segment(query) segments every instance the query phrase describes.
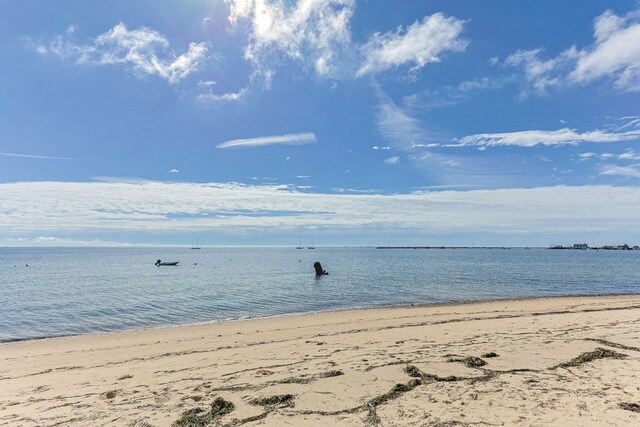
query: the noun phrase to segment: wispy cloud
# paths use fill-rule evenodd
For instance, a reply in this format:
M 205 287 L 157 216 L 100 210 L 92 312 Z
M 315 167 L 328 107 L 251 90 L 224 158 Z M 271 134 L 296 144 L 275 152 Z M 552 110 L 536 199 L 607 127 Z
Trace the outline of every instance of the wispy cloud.
M 618 16 L 610 9 L 594 19 L 594 44 L 583 49 L 579 49 L 573 46 L 565 50 L 555 57 L 548 59 L 542 59 L 543 49 L 520 50 L 506 58 L 505 65 L 523 69 L 526 83 L 521 94 L 525 96 L 531 93 L 544 94 L 553 86 L 585 84 L 604 78 L 612 79 L 614 87 L 620 90 L 634 92 L 640 91 L 640 10 L 631 11 L 625 16 Z
M 131 67 L 134 73 L 140 76 L 155 75 L 167 81 L 171 84 L 176 84 L 197 70 L 199 66 L 206 58 L 208 49 L 206 43 L 190 43 L 186 52 L 177 56 L 171 48 L 170 44 L 166 37 L 158 32 L 145 27 L 130 31 L 122 22 L 107 31 L 86 44 L 77 43 L 71 39 L 73 32 L 69 33 L 65 36 L 59 36 L 47 44 L 36 44 L 36 51 L 41 54 L 52 54 L 66 60 L 74 61 L 77 65 L 122 65 Z
M 399 27 L 396 31 L 382 34 L 376 32 L 362 48 L 364 62 L 357 72 L 357 77 L 383 71 L 406 64 L 411 64 L 414 70 L 418 70 L 429 63 L 441 61 L 441 55 L 448 51 L 459 52 L 465 50 L 469 42 L 459 38 L 464 28 L 464 22 L 454 17 L 448 17 L 439 13 L 426 17 L 421 21 L 417 21 L 406 29 Z
M 236 147 L 253 147 L 271 145 L 302 145 L 315 143 L 317 140 L 315 133 L 307 133 L 285 134 L 284 135 L 270 136 L 253 138 L 229 140 L 217 145 L 216 148 L 222 149 Z
M 570 144 L 574 145 L 585 142 L 592 142 L 599 143 L 627 141 L 640 139 L 640 131 L 632 131 L 616 133 L 599 130 L 580 133 L 572 129 L 564 128 L 555 131 L 531 130 L 502 133 L 487 133 L 470 135 L 459 139 L 457 143 L 449 146 L 476 146 L 481 148 L 485 148 L 495 146 L 507 146 L 534 147 L 540 145 L 548 146 L 557 145 L 565 145 Z
M 405 105 L 415 108 L 426 109 L 433 109 L 452 106 L 468 100 L 476 93 L 502 89 L 508 84 L 514 83 L 514 78 L 511 76 L 499 76 L 497 77 L 483 77 L 464 81 L 456 85 L 448 85 L 440 89 L 424 91 L 423 93 L 416 93 L 405 97 L 403 101 Z
M 404 150 L 412 150 L 417 146 L 427 143 L 432 139 L 424 129 L 421 121 L 413 117 L 406 111 L 398 106 L 387 96 L 378 89 L 379 99 L 380 99 L 375 118 L 375 123 L 378 133 L 390 143 L 393 148 Z
M 617 154 L 605 152 L 606 153 L 599 153 L 589 152 L 579 153 L 578 156 L 579 161 L 584 161 L 594 159 L 599 159 L 606 160 L 616 158 L 619 160 L 627 160 L 636 161 L 640 160 L 640 154 L 636 153 L 632 150 L 629 150 L 623 153 Z
M 197 99 L 201 101 L 216 102 L 236 102 L 241 100 L 246 97 L 249 92 L 249 88 L 243 88 L 236 92 L 230 92 L 219 94 L 214 93 L 210 90 L 197 96 Z
M 530 50 L 519 50 L 508 57 L 505 61 L 505 65 L 509 66 L 522 68 L 524 72 L 525 83 L 521 93 L 521 98 L 532 94 L 545 95 L 550 88 L 559 86 L 565 82 L 564 76 L 557 72 L 560 68 L 565 69 L 571 66 L 575 61 L 579 55 L 575 48 L 568 49 L 556 57 L 551 59 L 545 60 L 539 58 L 544 49 L 538 49 Z
M 28 154 L 12 153 L 0 152 L 0 156 L 10 157 L 25 158 L 34 159 L 57 160 L 82 160 L 78 158 L 66 157 L 50 156 L 36 155 Z
M 614 175 L 627 177 L 640 178 L 640 165 L 622 166 L 611 164 L 601 165 L 599 173 L 601 175 Z
M 385 164 L 394 165 L 398 164 L 400 162 L 400 158 L 397 156 L 392 156 L 384 160 L 384 162 Z

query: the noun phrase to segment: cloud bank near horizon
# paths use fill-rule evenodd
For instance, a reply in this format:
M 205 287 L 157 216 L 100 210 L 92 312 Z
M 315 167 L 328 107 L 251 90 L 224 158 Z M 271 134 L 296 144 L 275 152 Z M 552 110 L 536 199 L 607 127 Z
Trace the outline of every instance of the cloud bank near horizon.
M 573 187 L 567 186 L 486 190 L 419 192 L 404 194 L 327 194 L 307 193 L 286 185 L 245 185 L 234 183 L 207 183 L 117 182 L 25 182 L 0 184 L 0 228 L 10 237 L 19 237 L 21 233 L 41 233 L 91 231 L 148 232 L 179 232 L 209 230 L 243 234 L 248 230 L 279 231 L 302 229 L 375 231 L 386 230 L 414 230 L 426 233 L 457 232 L 519 234 L 564 234 L 594 232 L 636 232 L 640 208 L 640 187 L 586 186 Z

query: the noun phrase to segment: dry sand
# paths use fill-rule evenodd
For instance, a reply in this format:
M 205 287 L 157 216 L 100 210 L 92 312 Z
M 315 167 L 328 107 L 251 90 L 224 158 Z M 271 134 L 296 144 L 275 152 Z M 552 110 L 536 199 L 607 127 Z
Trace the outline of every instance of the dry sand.
M 186 411 L 200 406 L 204 411 L 191 416 L 192 424 L 209 422 L 213 425 L 247 425 L 328 426 L 332 425 L 437 426 L 488 425 L 640 425 L 640 366 L 640 296 L 608 296 L 535 299 L 468 304 L 357 310 L 120 333 L 19 342 L 0 345 L 0 425 L 23 426 L 171 426 Z M 230 410 L 225 402 L 233 403 L 233 410 L 221 416 L 210 412 L 216 397 L 219 411 Z M 596 358 L 575 360 L 572 366 L 556 367 L 585 353 Z M 487 365 L 467 367 L 471 356 L 480 357 Z M 256 399 L 280 396 L 281 403 L 261 404 Z M 493 351 L 498 357 L 482 356 Z

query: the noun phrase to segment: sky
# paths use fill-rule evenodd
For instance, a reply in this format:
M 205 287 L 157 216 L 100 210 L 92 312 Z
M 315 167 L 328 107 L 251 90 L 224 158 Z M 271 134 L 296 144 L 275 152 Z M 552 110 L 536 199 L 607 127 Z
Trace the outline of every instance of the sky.
M 197 237 L 202 246 L 257 245 L 459 245 L 540 246 L 585 242 L 592 245 L 640 242 L 640 3 L 635 0 L 602 1 L 344 0 L 193 0 L 88 2 L 83 0 L 3 0 L 0 9 L 0 246 L 192 245 Z

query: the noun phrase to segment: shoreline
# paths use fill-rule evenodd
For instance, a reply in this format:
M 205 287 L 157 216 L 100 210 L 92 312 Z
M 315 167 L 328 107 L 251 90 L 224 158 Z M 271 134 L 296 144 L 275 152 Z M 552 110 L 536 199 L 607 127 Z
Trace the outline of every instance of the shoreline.
M 640 413 L 633 410 L 640 401 L 640 295 L 626 295 L 538 297 L 347 310 L 131 331 L 14 342 L 0 345 L 0 425 L 49 425 L 167 427 L 190 416 L 202 421 L 207 415 L 214 425 L 355 425 L 407 425 L 426 426 L 490 424 L 631 425 L 640 422 Z M 226 409 L 220 412 L 211 411 L 216 402 Z
M 636 293 L 615 293 L 547 295 L 541 296 L 535 295 L 519 297 L 511 297 L 484 299 L 454 300 L 449 301 L 409 303 L 343 308 L 278 314 L 261 316 L 247 316 L 226 319 L 184 323 L 182 324 L 164 325 L 98 332 L 61 334 L 57 335 L 19 338 L 0 339 L 0 349 L 3 345 L 20 342 L 41 341 L 60 339 L 72 337 L 101 336 L 113 334 L 130 333 L 150 331 L 160 331 L 166 329 L 170 329 L 186 327 L 223 324 L 255 320 L 300 317 L 318 314 L 373 310 L 389 310 L 405 308 L 419 308 L 438 307 L 459 306 L 498 302 L 513 302 L 550 299 L 575 298 L 640 296 L 640 292 Z

